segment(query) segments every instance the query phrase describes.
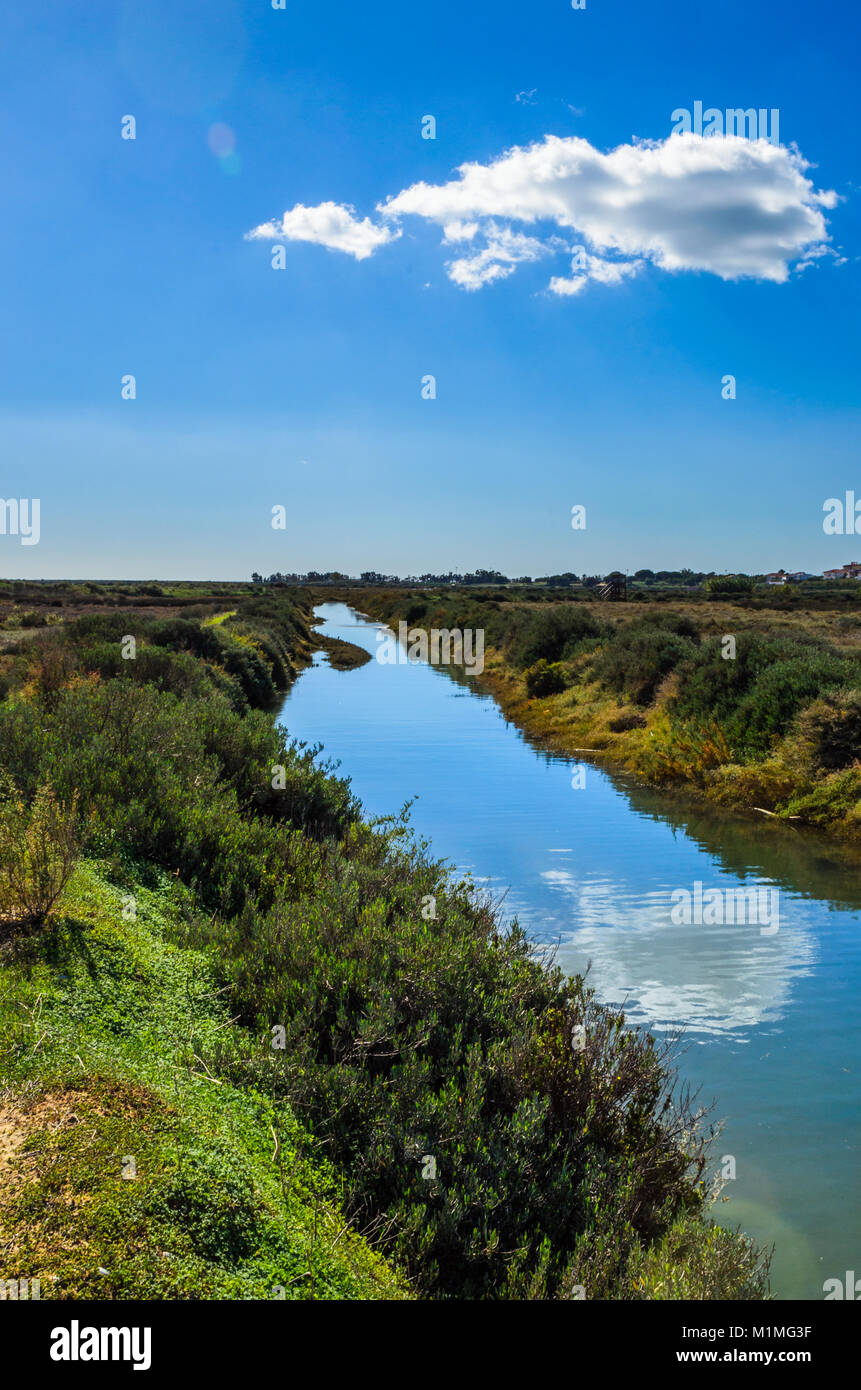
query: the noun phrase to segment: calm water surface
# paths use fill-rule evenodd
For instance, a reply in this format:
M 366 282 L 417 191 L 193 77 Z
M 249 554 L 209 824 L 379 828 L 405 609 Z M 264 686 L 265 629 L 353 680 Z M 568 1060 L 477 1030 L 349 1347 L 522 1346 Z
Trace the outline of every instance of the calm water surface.
M 861 1267 L 858 1158 L 861 1139 L 858 1050 L 861 1007 L 861 877 L 858 866 L 826 843 L 790 829 L 735 817 L 652 792 L 588 766 L 585 788 L 572 787 L 573 760 L 536 750 L 475 687 L 417 662 L 394 666 L 371 662 L 355 671 L 335 672 L 321 653 L 293 686 L 281 716 L 292 736 L 323 746 L 371 815 L 390 814 L 414 797 L 413 827 L 432 840 L 435 853 L 491 890 L 537 941 L 558 944 L 558 964 L 573 973 L 587 968 L 599 999 L 626 1007 L 627 1018 L 658 1033 L 685 1028 L 680 1070 L 726 1123 L 713 1154 L 734 1156 L 737 1176 L 726 1185 L 717 1218 L 776 1246 L 772 1283 L 777 1297 L 823 1298 L 823 1281 Z M 780 896 L 780 931 L 763 935 L 758 925 L 675 925 L 670 916 L 674 889 L 692 889 L 697 880 L 707 889 L 778 888 Z M 377 652 L 379 626 L 338 603 L 319 607 L 325 632 Z

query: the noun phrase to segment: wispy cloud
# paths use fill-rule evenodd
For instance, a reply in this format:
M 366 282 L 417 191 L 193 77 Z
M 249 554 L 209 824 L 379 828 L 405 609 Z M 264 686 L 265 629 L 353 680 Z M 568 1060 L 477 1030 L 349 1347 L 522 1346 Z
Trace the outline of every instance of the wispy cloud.
M 482 226 L 477 223 L 467 224 L 449 224 L 445 230 L 444 238 L 445 242 L 482 240 L 484 244 L 480 249 L 466 256 L 447 262 L 446 269 L 450 279 L 464 289 L 475 290 L 512 274 L 519 263 L 536 260 L 550 253 L 554 248 L 541 240 L 496 224 L 491 221 Z
M 380 222 L 358 218 L 353 208 L 328 202 L 312 209 L 299 204 L 280 219 L 252 230 L 250 237 L 313 241 L 364 259 L 400 234 L 401 220 L 413 216 L 440 226 L 444 245 L 468 240 L 470 253 L 446 262 L 448 277 L 464 289 L 475 290 L 512 274 L 518 264 L 583 246 L 568 276 L 552 276 L 548 288 L 557 295 L 576 295 L 590 282 L 616 286 L 649 264 L 669 272 L 700 271 L 731 281 L 747 278 L 783 283 L 794 265 L 807 265 L 827 251 L 828 229 L 823 211 L 839 201 L 835 191 L 817 191 L 806 173 L 810 166 L 798 151 L 733 135 L 705 137 L 683 133 L 658 141 L 635 141 L 604 154 L 583 138 L 549 136 L 527 147 L 515 147 L 489 163 L 464 163 L 454 178 L 442 184 L 415 183 L 377 206 Z M 521 227 L 537 228 L 529 235 Z
M 551 292 L 560 296 L 569 296 L 580 292 L 590 280 L 607 285 L 618 285 L 627 277 L 631 277 L 644 267 L 645 263 L 642 259 L 612 261 L 591 255 L 579 249 L 572 261 L 572 274 L 568 277 L 552 277 L 548 287 Z
M 286 211 L 281 219 L 262 224 L 246 234 L 248 239 L 305 241 L 318 244 L 353 255 L 358 260 L 367 259 L 381 246 L 400 236 L 400 230 L 387 225 L 376 225 L 367 217 L 359 221 L 354 208 L 329 201 L 311 208 L 298 203 L 292 210 Z

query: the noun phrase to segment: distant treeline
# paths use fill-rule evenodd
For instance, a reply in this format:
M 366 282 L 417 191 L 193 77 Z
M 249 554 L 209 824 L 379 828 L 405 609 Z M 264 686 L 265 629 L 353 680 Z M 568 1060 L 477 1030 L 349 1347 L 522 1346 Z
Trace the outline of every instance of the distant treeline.
M 250 576 L 254 585 L 344 585 L 370 587 L 419 587 L 496 585 L 594 589 L 606 582 L 608 575 L 567 572 L 535 577 L 527 576 L 510 577 L 496 570 L 478 569 L 469 573 L 451 572 L 401 576 L 372 571 L 363 572 L 357 577 L 334 571 L 327 572 L 285 573 L 278 572 L 265 576 L 255 572 Z M 712 594 L 750 592 L 756 584 L 765 583 L 765 574 L 719 574 L 713 571 L 699 572 L 684 568 L 680 570 L 663 570 L 639 569 L 626 577 L 627 586 L 636 588 L 665 587 L 692 590 L 705 589 Z M 614 575 L 622 576 L 622 571 L 612 571 Z

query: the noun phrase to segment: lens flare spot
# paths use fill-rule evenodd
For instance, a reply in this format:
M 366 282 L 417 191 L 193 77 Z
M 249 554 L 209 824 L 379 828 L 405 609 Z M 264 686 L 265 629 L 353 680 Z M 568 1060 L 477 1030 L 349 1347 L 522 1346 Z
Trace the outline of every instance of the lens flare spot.
M 212 153 L 222 159 L 233 155 L 236 145 L 236 136 L 230 127 L 224 123 L 216 122 L 208 129 L 207 142 Z

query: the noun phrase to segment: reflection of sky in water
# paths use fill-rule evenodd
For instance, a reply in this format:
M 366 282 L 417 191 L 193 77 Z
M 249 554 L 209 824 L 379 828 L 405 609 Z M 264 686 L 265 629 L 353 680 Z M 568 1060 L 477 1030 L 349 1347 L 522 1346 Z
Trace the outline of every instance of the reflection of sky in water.
M 572 919 L 581 925 L 564 937 L 558 955 L 560 965 L 574 972 L 592 960 L 590 982 L 603 1000 L 625 1001 L 628 1020 L 657 1029 L 686 1023 L 689 1033 L 741 1030 L 780 1017 L 787 1002 L 793 977 L 806 970 L 816 955 L 815 941 L 803 920 L 803 903 L 781 895 L 781 929 L 774 935 L 762 936 L 759 925 L 677 925 L 670 918 L 671 894 L 676 884 L 638 894 L 621 891 L 617 882 L 581 880 L 575 872 L 555 868 L 543 871 L 541 878 L 571 903 Z M 731 881 L 714 873 L 705 886 L 722 888 Z M 747 886 L 766 882 L 747 880 Z
M 589 981 L 600 1000 L 624 1004 L 628 1020 L 658 1030 L 683 1026 L 688 1044 L 680 1068 L 725 1122 L 717 1154 L 734 1154 L 739 1178 L 728 1185 L 718 1218 L 778 1247 L 772 1272 L 778 1297 L 822 1298 L 822 1280 L 861 1265 L 859 1154 L 861 1146 L 858 1039 L 861 1028 L 861 877 L 834 863 L 812 839 L 781 828 L 776 837 L 765 827 L 643 790 L 588 766 L 585 789 L 573 789 L 571 761 L 537 752 L 504 719 L 493 701 L 416 662 L 335 672 L 322 657 L 295 684 L 282 714 L 289 731 L 339 760 L 369 815 L 388 815 L 413 798 L 412 823 L 436 853 L 498 902 L 539 943 L 552 946 L 563 969 L 580 972 L 591 962 Z M 677 925 L 670 919 L 671 893 L 698 881 L 708 888 L 779 886 L 780 931 L 762 936 L 758 925 Z M 376 652 L 376 624 L 361 623 L 344 605 L 326 605 L 326 631 Z

